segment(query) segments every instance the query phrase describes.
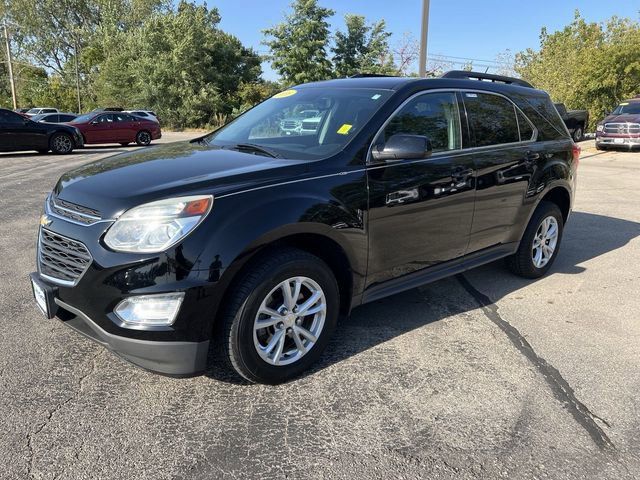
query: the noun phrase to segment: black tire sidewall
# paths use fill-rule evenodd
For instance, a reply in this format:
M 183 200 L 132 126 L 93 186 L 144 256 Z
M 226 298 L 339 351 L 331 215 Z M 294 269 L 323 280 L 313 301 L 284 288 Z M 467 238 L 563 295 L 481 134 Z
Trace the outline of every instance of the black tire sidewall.
M 564 228 L 564 222 L 562 214 L 558 207 L 553 203 L 545 201 L 541 203 L 532 218 L 524 234 L 519 250 L 518 255 L 523 256 L 521 260 L 528 259 L 528 263 L 525 267 L 524 272 L 528 277 L 537 278 L 546 274 L 553 264 L 558 255 L 562 240 Z M 534 265 L 531 252 L 534 238 L 543 220 L 548 216 L 552 216 L 556 219 L 558 226 L 558 236 L 554 252 L 550 260 L 542 268 L 538 268 Z
M 281 383 L 300 374 L 319 358 L 326 346 L 336 325 L 339 312 L 339 295 L 336 281 L 331 271 L 321 260 L 311 257 L 300 262 L 287 262 L 266 278 L 262 278 L 246 299 L 237 313 L 232 326 L 230 352 L 234 359 L 233 363 L 240 366 L 243 372 L 238 372 L 250 380 L 271 384 Z M 300 359 L 292 364 L 283 366 L 276 366 L 266 363 L 259 355 L 254 345 L 253 336 L 253 327 L 256 314 L 261 303 L 271 290 L 281 282 L 295 276 L 306 276 L 318 283 L 323 290 L 327 304 L 327 312 L 323 329 L 316 343 L 309 352 Z

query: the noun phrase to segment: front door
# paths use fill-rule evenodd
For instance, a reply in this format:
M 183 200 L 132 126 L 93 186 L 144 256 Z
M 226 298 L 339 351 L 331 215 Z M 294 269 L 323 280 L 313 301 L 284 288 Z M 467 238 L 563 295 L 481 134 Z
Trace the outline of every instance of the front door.
M 112 128 L 114 121 L 112 114 L 102 114 L 93 119 L 89 127 L 85 133 L 85 137 L 88 143 L 106 143 L 113 142 L 112 136 L 113 138 Z
M 432 146 L 432 154 L 425 159 L 397 160 L 368 164 L 369 204 L 369 263 L 367 284 L 372 285 L 404 275 L 465 255 L 474 211 L 475 177 L 473 157 L 462 150 L 462 133 L 458 101 L 455 92 L 422 93 L 410 99 L 394 115 L 375 140 L 374 145 L 384 144 L 391 135 L 404 134 L 427 136 Z

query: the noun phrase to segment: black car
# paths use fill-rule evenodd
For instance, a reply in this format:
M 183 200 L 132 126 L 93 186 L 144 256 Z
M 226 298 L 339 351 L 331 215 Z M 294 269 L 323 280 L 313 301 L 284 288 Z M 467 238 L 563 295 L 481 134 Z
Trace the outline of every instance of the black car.
M 589 112 L 586 110 L 567 110 L 567 109 L 564 103 L 555 103 L 554 105 L 570 133 L 575 142 L 579 142 L 584 139 L 584 135 L 589 124 Z
M 48 123 L 60 123 L 71 122 L 79 116 L 71 113 L 45 113 L 43 114 L 36 115 L 30 118 L 35 122 Z
M 36 122 L 8 109 L 0 109 L 0 151 L 6 152 L 11 151 L 25 151 L 34 150 L 44 154 L 50 150 L 54 153 L 59 154 L 71 153 L 74 149 L 83 147 L 83 137 L 77 128 L 66 125 Z
M 545 274 L 554 262 L 572 206 L 579 154 L 548 95 L 521 80 L 488 75 L 453 72 L 440 79 L 381 77 L 344 79 L 300 85 L 273 96 L 217 131 L 194 141 L 170 144 L 91 163 L 63 175 L 46 200 L 38 239 L 37 272 L 31 275 L 36 301 L 47 317 L 58 316 L 63 322 L 137 365 L 166 375 L 189 375 L 205 370 L 208 351 L 251 382 L 279 383 L 300 374 L 322 354 L 340 316 L 348 315 L 352 308 L 504 257 L 514 273 L 532 279 Z M 319 125 L 314 135 L 288 135 L 279 128 L 282 120 L 296 115 L 301 109 L 318 110 Z

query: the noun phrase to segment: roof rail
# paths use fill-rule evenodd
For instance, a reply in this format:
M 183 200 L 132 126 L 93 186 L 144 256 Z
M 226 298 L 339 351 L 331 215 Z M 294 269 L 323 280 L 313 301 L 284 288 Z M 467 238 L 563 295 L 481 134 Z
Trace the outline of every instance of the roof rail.
M 487 81 L 497 83 L 501 83 L 520 86 L 530 88 L 535 88 L 531 84 L 521 79 L 505 76 L 470 71 L 454 70 L 453 71 L 449 71 L 443 74 L 441 78 L 464 79 Z
M 378 77 L 395 77 L 395 75 L 382 74 L 370 73 L 359 73 L 351 76 L 348 78 L 359 78 Z

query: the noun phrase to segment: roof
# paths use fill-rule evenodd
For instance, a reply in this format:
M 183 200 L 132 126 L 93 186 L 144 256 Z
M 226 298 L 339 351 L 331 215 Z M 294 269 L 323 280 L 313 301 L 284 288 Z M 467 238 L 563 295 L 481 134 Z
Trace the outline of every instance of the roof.
M 516 91 L 530 95 L 543 94 L 543 92 L 534 88 L 526 87 L 515 84 L 493 83 L 495 82 L 455 78 L 433 78 L 405 77 L 364 77 L 335 79 L 298 85 L 293 88 L 364 88 L 392 90 L 397 91 L 404 88 L 409 88 L 413 90 L 442 88 L 483 90 L 501 92 L 511 92 Z

